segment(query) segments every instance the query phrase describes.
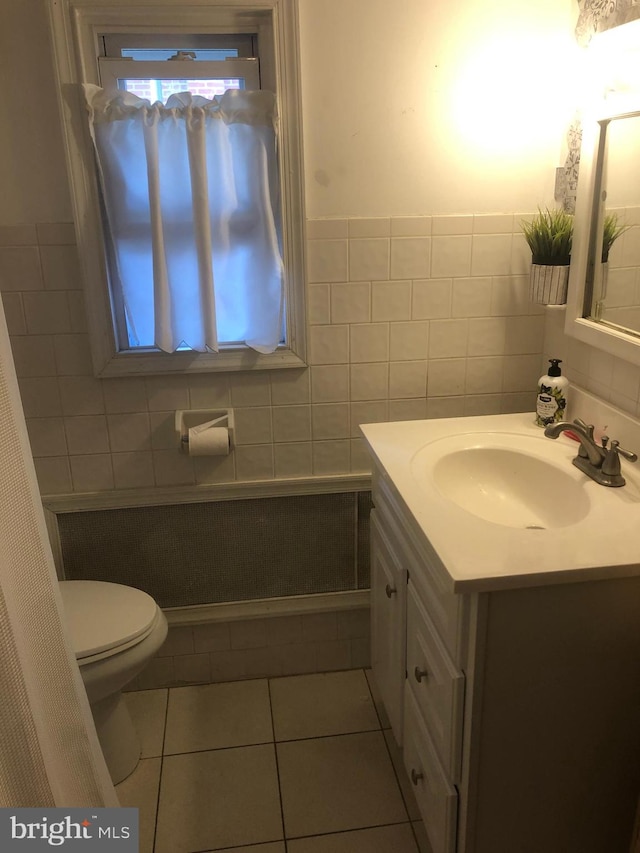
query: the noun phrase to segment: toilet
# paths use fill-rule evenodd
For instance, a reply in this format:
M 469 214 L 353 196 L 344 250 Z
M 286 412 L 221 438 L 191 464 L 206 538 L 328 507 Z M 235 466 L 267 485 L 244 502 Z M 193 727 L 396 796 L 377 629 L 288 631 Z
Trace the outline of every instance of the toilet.
M 90 704 L 99 740 L 113 783 L 117 784 L 133 772 L 140 758 L 140 743 L 121 692 L 145 666 L 162 645 L 167 635 L 167 621 L 162 611 L 151 596 L 141 590 L 115 583 L 81 580 L 60 582 L 63 608 L 77 660 Z

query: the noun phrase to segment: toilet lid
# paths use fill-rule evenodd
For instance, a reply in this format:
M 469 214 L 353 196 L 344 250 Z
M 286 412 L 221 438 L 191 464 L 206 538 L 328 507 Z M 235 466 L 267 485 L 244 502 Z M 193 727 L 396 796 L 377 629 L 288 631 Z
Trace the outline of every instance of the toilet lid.
M 61 590 L 64 611 L 71 634 L 71 638 L 77 659 L 88 657 L 131 643 L 139 637 L 143 639 L 149 632 L 154 622 L 158 608 L 153 598 L 143 591 L 113 582 L 84 581 L 61 581 L 59 585 Z

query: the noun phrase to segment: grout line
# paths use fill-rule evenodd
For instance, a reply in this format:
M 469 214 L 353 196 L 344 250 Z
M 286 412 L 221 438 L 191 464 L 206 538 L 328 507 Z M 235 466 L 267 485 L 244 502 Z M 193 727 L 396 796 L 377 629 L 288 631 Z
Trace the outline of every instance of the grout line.
M 273 745 L 276 769 L 280 810 L 282 836 L 286 853 L 288 849 L 285 834 L 285 826 L 283 802 L 279 766 L 277 744 L 275 738 L 275 729 L 272 702 L 270 679 L 267 679 L 267 686 L 269 701 L 269 708 L 273 741 Z
M 155 850 L 157 838 L 159 814 L 160 810 L 160 796 L 161 792 L 164 766 L 165 746 L 168 724 L 168 716 L 170 696 L 170 688 L 167 688 L 167 694 L 164 715 L 164 721 L 161 752 L 160 759 L 161 760 L 158 784 L 158 791 L 156 801 L 156 816 L 154 828 L 152 849 Z
M 358 832 L 370 829 L 376 829 L 391 826 L 396 826 L 411 825 L 411 819 L 407 820 L 404 820 L 379 824 L 375 824 L 364 826 L 353 827 L 342 830 L 332 830 L 328 832 L 317 832 L 312 834 L 292 837 L 288 840 L 299 840 L 324 836 L 339 835 L 354 832 Z

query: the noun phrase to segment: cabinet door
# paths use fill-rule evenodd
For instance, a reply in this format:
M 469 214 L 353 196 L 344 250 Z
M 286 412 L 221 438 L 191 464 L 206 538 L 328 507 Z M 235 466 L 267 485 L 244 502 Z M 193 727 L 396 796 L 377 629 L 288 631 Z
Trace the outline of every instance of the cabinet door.
M 371 516 L 371 648 L 373 673 L 388 715 L 396 741 L 402 744 L 403 716 L 403 702 L 405 674 L 407 572 L 400 564 L 390 546 L 377 512 L 373 509 Z

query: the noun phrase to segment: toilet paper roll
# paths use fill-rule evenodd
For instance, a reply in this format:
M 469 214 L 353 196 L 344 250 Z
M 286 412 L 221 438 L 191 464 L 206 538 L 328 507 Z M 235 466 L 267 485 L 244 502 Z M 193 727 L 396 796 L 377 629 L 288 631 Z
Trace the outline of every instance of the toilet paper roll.
M 190 456 L 225 456 L 229 454 L 230 450 L 230 441 L 229 430 L 225 427 L 214 426 L 221 420 L 217 419 L 189 429 L 188 452 Z

